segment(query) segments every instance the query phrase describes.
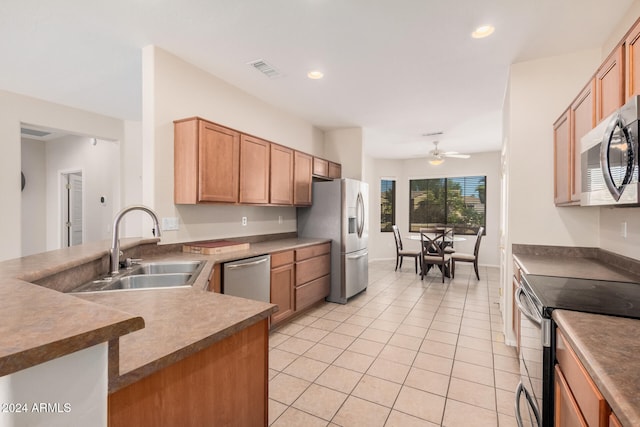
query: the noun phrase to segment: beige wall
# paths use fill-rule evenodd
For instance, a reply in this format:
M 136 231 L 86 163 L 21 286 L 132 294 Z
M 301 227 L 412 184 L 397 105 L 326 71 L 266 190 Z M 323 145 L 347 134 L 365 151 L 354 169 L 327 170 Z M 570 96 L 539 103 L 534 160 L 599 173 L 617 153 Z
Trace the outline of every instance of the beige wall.
M 296 230 L 296 213 L 294 207 L 268 207 L 205 205 L 173 205 L 173 120 L 195 116 L 199 116 L 220 124 L 245 132 L 315 155 L 324 156 L 324 136 L 322 132 L 307 122 L 283 111 L 239 89 L 155 46 L 143 48 L 143 199 L 156 210 L 161 217 L 179 217 L 180 230 L 164 232 L 162 239 L 163 243 L 236 236 L 288 232 Z M 242 226 L 240 219 L 245 215 L 248 219 L 248 226 Z M 283 216 L 283 223 L 279 224 L 279 216 Z
M 0 212 L 0 233 L 3 243 L 0 247 L 0 260 L 21 257 L 21 200 L 20 183 L 21 149 L 20 124 L 21 122 L 69 131 L 81 135 L 89 135 L 121 142 L 125 140 L 124 121 L 91 113 L 4 91 L 0 91 L 0 140 L 2 144 L 3 154 L 0 158 L 0 191 L 3 197 L 4 208 Z
M 399 160 L 377 159 L 367 158 L 367 171 L 366 178 L 370 188 L 370 232 L 369 255 L 370 259 L 395 259 L 395 245 L 392 233 L 380 231 L 380 182 L 383 178 L 396 180 L 396 223 L 399 227 L 405 247 L 409 249 L 419 249 L 419 242 L 407 240 L 409 225 L 409 179 L 471 176 L 482 175 L 487 176 L 487 212 L 486 233 L 482 241 L 479 262 L 483 265 L 499 265 L 498 243 L 499 237 L 500 175 L 500 152 L 487 152 L 485 153 L 474 153 L 470 159 L 448 159 L 441 165 L 436 167 L 429 165 L 426 158 Z M 464 236 L 468 239 L 463 242 L 456 242 L 456 251 L 473 254 L 475 236 Z
M 348 128 L 346 129 L 331 130 L 325 132 L 325 141 L 324 156 L 328 159 L 340 163 L 342 167 L 342 177 L 360 180 L 364 180 L 363 169 L 363 128 Z

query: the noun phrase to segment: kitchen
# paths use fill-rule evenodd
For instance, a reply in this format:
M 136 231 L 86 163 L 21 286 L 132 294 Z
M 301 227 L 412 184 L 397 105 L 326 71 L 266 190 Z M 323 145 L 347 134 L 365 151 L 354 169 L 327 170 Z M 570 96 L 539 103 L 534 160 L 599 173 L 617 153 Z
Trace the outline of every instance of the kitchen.
M 296 230 L 294 208 L 262 208 L 250 206 L 175 206 L 171 190 L 173 186 L 173 120 L 198 115 L 237 129 L 269 138 L 296 149 L 320 155 L 342 164 L 343 176 L 360 178 L 371 183 L 370 188 L 377 188 L 379 176 L 394 176 L 404 180 L 403 167 L 419 161 L 394 162 L 372 159 L 361 155 L 362 148 L 373 135 L 365 129 L 351 128 L 323 132 L 303 121 L 252 97 L 158 47 L 149 46 L 142 50 L 144 81 L 155 81 L 155 87 L 144 86 L 142 122 L 125 122 L 5 92 L 0 96 L 6 111 L 1 129 L 4 141 L 14 141 L 17 137 L 16 123 L 23 122 L 64 129 L 121 142 L 123 206 L 140 201 L 153 207 L 164 217 L 181 218 L 180 230 L 163 233 L 162 244 L 202 239 L 288 232 Z M 503 283 L 509 284 L 511 275 L 510 252 L 512 243 L 599 247 L 633 258 L 638 223 L 633 214 L 636 209 L 584 208 L 555 208 L 552 202 L 552 173 L 539 174 L 552 159 L 551 125 L 599 64 L 610 47 L 606 45 L 592 50 L 514 64 L 511 70 L 510 87 L 504 112 L 510 119 L 505 121 L 509 209 L 504 260 L 498 252 L 498 206 L 494 205 L 492 241 L 487 237 L 483 244 L 488 257 L 494 247 L 495 253 L 483 263 L 506 266 Z M 2 162 L 3 182 L 16 184 L 7 186 L 8 205 L 19 206 L 18 173 L 19 144 L 8 144 Z M 371 258 L 388 258 L 392 256 L 393 244 L 389 234 L 379 232 L 371 224 L 371 249 L 379 252 Z M 20 242 L 20 212 L 7 210 L 3 214 L 3 236 L 10 242 Z M 639 14 L 629 12 L 619 26 L 619 34 L 611 34 L 609 45 L 614 45 Z M 2 259 L 12 259 L 21 255 L 14 245 L 2 245 Z M 499 171 L 486 169 L 494 194 L 498 193 Z M 629 234 L 626 239 L 617 239 L 619 222 L 627 221 Z M 499 167 L 501 154 L 494 152 L 488 162 Z M 531 220 L 545 217 L 544 226 L 532 227 Z M 403 203 L 399 202 L 398 221 L 404 221 Z M 376 212 L 378 200 L 372 196 L 370 212 Z M 142 168 L 125 164 L 139 157 Z M 510 325 L 510 311 L 504 310 L 505 322 Z M 244 216 L 250 220 L 243 227 L 238 218 Z M 545 146 L 544 150 L 531 151 L 530 146 Z M 221 103 L 208 103 L 209 99 L 220 99 Z M 139 191 L 140 198 L 131 195 L 130 191 Z M 145 222 L 141 229 L 150 229 Z

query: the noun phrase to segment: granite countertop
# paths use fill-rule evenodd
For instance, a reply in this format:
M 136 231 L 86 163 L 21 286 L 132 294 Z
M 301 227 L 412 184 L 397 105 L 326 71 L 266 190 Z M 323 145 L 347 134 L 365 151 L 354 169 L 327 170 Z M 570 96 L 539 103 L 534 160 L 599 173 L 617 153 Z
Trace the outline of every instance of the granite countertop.
M 562 310 L 553 310 L 553 317 L 591 377 L 611 407 L 615 414 L 624 426 L 640 426 L 640 361 L 637 357 L 640 352 L 640 342 L 637 338 L 637 332 L 640 327 L 640 320 Z
M 162 245 L 151 245 L 159 239 L 121 239 L 122 250 L 145 244 L 151 253 L 142 255 L 145 260 L 200 259 L 208 261 L 193 286 L 188 288 L 158 289 L 97 293 L 67 294 L 26 282 L 39 280 L 91 262 L 98 262 L 108 254 L 109 243 L 103 241 L 0 262 L 0 306 L 6 319 L 0 327 L 0 375 L 6 375 L 105 341 L 113 341 L 119 337 L 119 365 L 109 370 L 118 376 L 110 379 L 110 393 L 202 349 L 269 316 L 275 309 L 275 305 L 205 291 L 214 264 L 322 243 L 330 241 L 326 239 L 309 239 L 287 238 L 251 243 L 250 249 L 216 255 L 203 255 L 174 252 L 167 253 Z

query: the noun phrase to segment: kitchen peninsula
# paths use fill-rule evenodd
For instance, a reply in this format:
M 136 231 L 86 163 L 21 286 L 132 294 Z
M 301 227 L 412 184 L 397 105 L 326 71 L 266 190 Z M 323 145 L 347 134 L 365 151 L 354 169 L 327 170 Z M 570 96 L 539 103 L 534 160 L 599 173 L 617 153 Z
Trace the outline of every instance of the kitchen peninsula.
M 184 425 L 196 425 L 216 420 L 247 425 L 264 424 L 267 416 L 268 336 L 268 318 L 277 308 L 272 304 L 209 292 L 209 283 L 215 264 L 256 254 L 303 247 L 325 242 L 321 239 L 298 239 L 294 237 L 251 244 L 251 249 L 240 252 L 206 256 L 179 252 L 180 245 L 157 245 L 158 239 L 122 239 L 122 247 L 126 255 L 147 260 L 190 259 L 206 260 L 205 266 L 192 287 L 167 289 L 75 294 L 65 294 L 70 288 L 97 275 L 108 262 L 108 241 L 53 251 L 0 263 L 0 298 L 5 319 L 0 340 L 0 375 L 7 376 L 23 372 L 54 359 L 100 344 L 108 348 L 108 366 L 102 367 L 108 380 L 109 425 L 173 425 L 177 419 Z M 92 412 L 99 405 L 106 407 L 106 389 L 104 402 L 93 402 Z

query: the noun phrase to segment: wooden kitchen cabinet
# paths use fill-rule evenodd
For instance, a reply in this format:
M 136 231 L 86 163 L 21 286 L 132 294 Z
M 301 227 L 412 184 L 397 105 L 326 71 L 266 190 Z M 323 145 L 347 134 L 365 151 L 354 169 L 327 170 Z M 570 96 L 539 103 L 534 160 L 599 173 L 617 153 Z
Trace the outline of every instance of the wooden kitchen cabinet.
M 329 177 L 329 161 L 318 157 L 313 157 L 313 175 L 320 177 Z
M 624 43 L 625 47 L 625 59 L 626 71 L 625 75 L 626 99 L 627 99 L 635 95 L 640 95 L 640 23 L 639 21 L 635 25 L 629 32 Z
M 625 77 L 624 58 L 624 43 L 620 43 L 614 50 L 597 71 L 595 79 L 596 85 L 596 119 L 598 123 L 624 104 Z
M 569 202 L 579 204 L 581 193 L 581 138 L 596 126 L 596 115 L 594 99 L 595 91 L 595 79 L 592 79 L 586 87 L 582 91 L 571 105 L 569 121 L 570 129 L 570 165 L 569 170 L 570 192 Z
M 609 421 L 609 427 L 623 427 L 622 424 L 613 412 L 610 414 Z
M 179 204 L 193 204 L 201 202 L 213 202 L 238 203 L 239 177 L 240 138 L 239 132 L 208 122 L 199 118 L 191 118 L 174 122 L 174 203 Z
M 328 175 L 330 179 L 340 179 L 342 175 L 341 172 L 341 164 L 333 162 L 330 161 L 328 165 Z
M 294 293 L 295 283 L 294 256 L 294 251 L 290 250 L 282 252 L 271 254 L 271 303 L 278 305 L 278 311 L 271 316 L 271 325 L 272 327 L 283 321 L 295 313 L 295 297 Z
M 555 385 L 556 389 L 555 404 L 556 411 L 555 416 L 555 426 L 579 426 L 583 425 L 603 427 L 607 427 L 611 409 L 561 331 L 557 328 L 556 335 L 556 356 L 557 364 L 555 368 Z M 572 411 L 572 407 L 576 407 L 578 418 Z
M 302 152 L 296 151 L 294 153 L 294 205 L 299 206 L 310 206 L 312 203 L 312 180 L 313 158 L 312 156 Z
M 331 264 L 330 257 L 331 247 L 329 242 L 323 244 L 310 246 L 295 250 L 295 305 L 296 311 L 302 310 L 322 300 L 329 295 L 331 282 Z
M 270 168 L 270 143 L 261 139 L 247 135 L 241 134 L 240 147 L 240 183 L 239 202 L 246 204 L 269 204 Z
M 109 395 L 108 400 L 108 427 L 149 426 L 157 427 L 190 426 L 266 426 L 268 422 L 268 332 L 267 318 L 200 351 Z
M 553 125 L 554 141 L 554 201 L 556 205 L 560 205 L 570 203 L 571 185 L 570 178 L 572 174 L 571 169 L 570 124 L 569 122 L 570 112 L 568 108 Z
M 289 148 L 271 143 L 270 178 L 270 204 L 292 205 L 294 201 L 294 150 Z

